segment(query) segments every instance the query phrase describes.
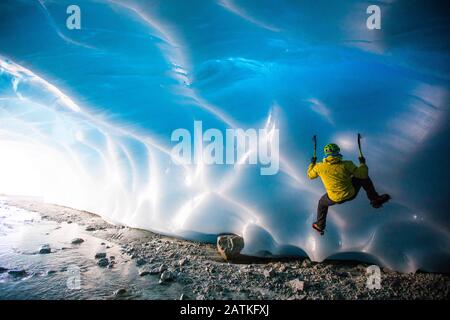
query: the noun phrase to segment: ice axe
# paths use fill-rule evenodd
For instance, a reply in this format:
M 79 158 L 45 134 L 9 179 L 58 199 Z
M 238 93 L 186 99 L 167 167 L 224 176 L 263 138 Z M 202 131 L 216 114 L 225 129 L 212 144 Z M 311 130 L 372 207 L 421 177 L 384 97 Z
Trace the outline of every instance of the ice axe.
M 361 163 L 365 163 L 365 159 L 362 153 L 361 142 L 362 137 L 360 133 L 358 133 L 357 140 L 358 138 L 358 143 L 359 155 L 359 159 Z
M 362 137 L 360 133 L 359 132 L 357 137 L 358 141 L 359 155 L 359 157 L 363 157 L 361 146 L 361 139 Z
M 313 139 L 313 147 L 314 145 L 313 153 L 313 157 L 311 161 L 314 165 L 316 163 L 317 157 L 316 153 L 317 145 L 317 137 L 318 136 L 314 135 L 312 141 Z

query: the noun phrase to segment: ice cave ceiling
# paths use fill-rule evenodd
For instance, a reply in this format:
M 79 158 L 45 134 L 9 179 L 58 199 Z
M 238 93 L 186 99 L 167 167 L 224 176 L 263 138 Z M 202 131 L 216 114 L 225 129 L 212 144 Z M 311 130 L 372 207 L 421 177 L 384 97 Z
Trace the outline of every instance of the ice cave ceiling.
M 0 1 L 0 193 L 41 196 L 47 201 L 97 213 L 110 221 L 191 239 L 210 241 L 219 233 L 236 233 L 244 236 L 247 254 L 307 255 L 316 262 L 328 258 L 362 259 L 405 272 L 418 270 L 450 271 L 449 186 L 450 18 L 445 1 L 386 0 L 374 2 L 381 8 L 381 29 L 367 29 L 368 8 L 374 1 L 165 0 L 31 1 Z M 201 121 L 204 128 L 215 128 L 221 131 L 231 128 L 276 128 L 279 132 L 279 172 L 272 175 L 261 175 L 260 165 L 240 164 L 208 165 L 200 162 L 190 165 L 177 165 L 171 157 L 171 133 L 178 128 L 193 130 L 194 121 Z M 390 193 L 394 199 L 381 210 L 372 209 L 362 193 L 354 201 L 331 208 L 326 236 L 320 238 L 311 228 L 318 200 L 324 192 L 321 181 L 308 181 L 305 170 L 312 154 L 311 135 L 318 134 L 319 148 L 330 141 L 340 144 L 345 158 L 357 161 L 356 135 L 359 131 L 363 136 L 363 147 L 372 178 L 380 191 Z M 80 8 L 81 29 L 67 29 L 67 7 L 74 3 Z

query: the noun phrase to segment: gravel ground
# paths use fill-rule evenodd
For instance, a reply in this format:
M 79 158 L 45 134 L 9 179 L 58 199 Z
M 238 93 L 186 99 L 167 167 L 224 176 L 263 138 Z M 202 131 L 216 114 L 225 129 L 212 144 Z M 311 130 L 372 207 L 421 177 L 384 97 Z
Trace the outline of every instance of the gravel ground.
M 77 223 L 94 236 L 114 243 L 121 247 L 121 251 L 138 265 L 143 277 L 159 276 L 164 283 L 177 282 L 185 287 L 184 293 L 179 299 L 312 299 L 443 299 L 449 299 L 450 277 L 444 274 L 426 273 L 404 274 L 381 268 L 381 289 L 367 289 L 367 264 L 362 263 L 327 261 L 320 263 L 312 262 L 308 259 L 262 259 L 247 257 L 236 263 L 225 262 L 217 252 L 215 245 L 188 241 L 167 237 L 147 231 L 109 224 L 98 216 L 90 213 L 59 206 L 24 200 L 8 200 L 6 204 L 39 213 L 43 218 L 59 222 Z

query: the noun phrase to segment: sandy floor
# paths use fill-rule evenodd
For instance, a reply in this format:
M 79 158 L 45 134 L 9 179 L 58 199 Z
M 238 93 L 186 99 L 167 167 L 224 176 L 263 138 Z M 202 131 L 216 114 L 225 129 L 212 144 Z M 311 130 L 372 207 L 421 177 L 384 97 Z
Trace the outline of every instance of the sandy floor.
M 291 259 L 277 260 L 250 259 L 239 263 L 224 262 L 217 252 L 215 245 L 192 242 L 166 237 L 147 231 L 112 225 L 93 214 L 64 207 L 27 200 L 7 199 L 4 203 L 7 207 L 19 208 L 39 214 L 42 220 L 51 221 L 61 228 L 70 225 L 77 226 L 78 237 L 84 240 L 94 238 L 100 243 L 83 256 L 85 260 L 83 270 L 90 275 L 91 282 L 99 276 L 108 280 L 90 287 L 84 294 L 67 295 L 60 290 L 62 298 L 83 299 L 107 298 L 120 299 L 315 299 L 449 299 L 450 279 L 448 275 L 424 273 L 402 274 L 381 268 L 381 289 L 371 289 L 367 287 L 367 263 L 335 262 L 314 263 L 308 260 Z M 77 245 L 74 251 L 93 244 L 94 239 Z M 2 274 L 8 273 L 11 266 L 0 265 L 3 269 Z M 95 258 L 96 253 L 105 253 L 107 259 Z M 8 275 L 0 285 L 6 286 L 12 275 Z M 31 296 L 31 298 L 46 298 L 45 293 L 41 296 Z M 15 298 L 13 291 L 11 295 L 2 298 Z M 51 298 L 58 298 L 58 293 L 54 293 Z M 106 273 L 115 271 L 111 277 Z M 13 290 L 21 290 L 19 285 Z M 35 286 L 40 287 L 37 280 Z

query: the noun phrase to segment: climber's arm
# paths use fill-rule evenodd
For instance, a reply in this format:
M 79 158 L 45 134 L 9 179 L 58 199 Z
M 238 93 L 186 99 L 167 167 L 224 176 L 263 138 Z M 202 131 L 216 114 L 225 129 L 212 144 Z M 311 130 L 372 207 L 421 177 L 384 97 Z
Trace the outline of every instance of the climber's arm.
M 368 168 L 365 162 L 361 162 L 359 166 L 356 166 L 353 162 L 349 161 L 346 163 L 348 163 L 347 167 L 349 171 L 353 174 L 353 176 L 360 179 L 364 179 L 368 178 Z
M 319 175 L 319 165 L 314 163 L 311 163 L 308 168 L 307 173 L 307 175 L 309 179 L 316 179 Z

